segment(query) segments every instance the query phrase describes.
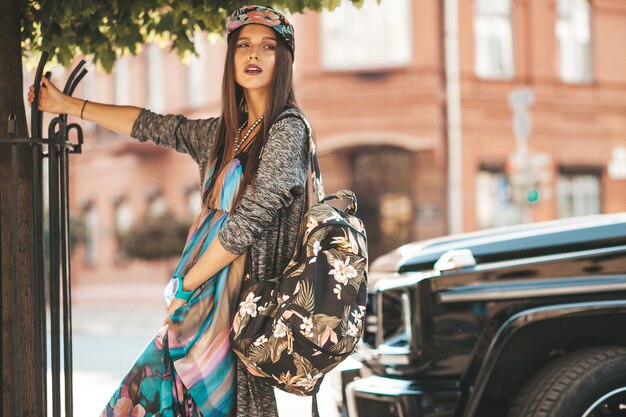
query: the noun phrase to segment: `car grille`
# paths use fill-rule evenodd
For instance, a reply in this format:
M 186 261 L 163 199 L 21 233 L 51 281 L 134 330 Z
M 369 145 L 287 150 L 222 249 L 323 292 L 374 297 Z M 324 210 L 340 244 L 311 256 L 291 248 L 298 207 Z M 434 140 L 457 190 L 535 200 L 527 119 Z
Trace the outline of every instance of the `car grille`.
M 409 339 L 411 318 L 410 297 L 409 291 L 405 288 L 400 288 L 380 292 L 377 302 L 382 302 L 382 308 L 378 316 L 379 320 L 382 315 L 382 321 L 380 324 L 382 327 L 382 340 L 378 340 L 378 343 L 384 343 L 390 346 L 407 345 L 410 343 Z
M 392 401 L 384 401 L 380 399 L 376 399 L 360 397 L 356 397 L 356 405 L 358 413 L 358 417 L 403 417 L 401 410 L 397 403 L 392 398 L 388 398 Z
M 366 325 L 363 334 L 363 341 L 371 347 L 376 348 L 379 344 L 384 343 L 390 346 L 405 345 L 409 343 L 411 317 L 410 292 L 405 288 L 384 291 L 378 294 L 374 293 L 368 294 L 368 299 L 366 311 Z M 382 309 L 378 306 L 382 299 Z M 380 330 L 379 340 L 377 340 L 377 335 Z

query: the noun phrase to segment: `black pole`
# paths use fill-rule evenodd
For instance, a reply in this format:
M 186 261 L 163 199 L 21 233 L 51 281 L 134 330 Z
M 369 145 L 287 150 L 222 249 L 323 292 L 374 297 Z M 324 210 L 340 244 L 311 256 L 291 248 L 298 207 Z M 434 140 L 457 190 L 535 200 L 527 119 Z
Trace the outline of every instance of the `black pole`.
M 73 409 L 72 346 L 71 301 L 71 284 L 69 250 L 69 171 L 68 148 L 64 145 L 58 155 L 58 183 L 60 194 L 58 202 L 60 214 L 60 239 L 59 243 L 61 267 L 61 293 L 63 317 L 62 321 L 63 333 L 63 351 L 65 398 L 65 417 L 73 417 Z M 64 88 L 64 93 L 71 96 L 80 81 L 86 74 L 88 70 L 82 69 L 87 61 L 81 60 L 70 75 Z M 82 129 L 77 125 L 67 126 L 67 114 L 62 114 L 59 126 L 59 140 L 69 141 L 69 129 L 75 128 L 82 142 Z
M 41 80 L 46 62 L 49 56 L 47 52 L 42 52 L 42 54 L 35 74 L 34 85 L 34 99 L 31 108 L 31 138 L 40 138 L 43 134 L 42 128 L 43 116 L 42 112 L 38 109 L 41 85 Z
M 83 58 L 77 65 L 71 73 L 67 81 L 63 91 L 67 95 L 72 95 L 75 87 L 82 77 L 77 77 L 77 75 L 83 66 L 84 66 L 86 62 Z M 86 69 L 82 72 L 86 73 Z M 67 116 L 66 114 L 63 116 Z
M 42 417 L 47 417 L 47 347 L 46 322 L 46 292 L 44 266 L 44 238 L 43 234 L 44 226 L 43 196 L 42 192 L 43 188 L 43 166 L 42 168 L 43 157 L 42 146 L 38 144 L 32 146 L 33 158 L 33 218 L 34 230 L 33 243 L 34 247 L 36 280 L 34 290 L 35 304 L 36 332 L 35 336 L 37 346 L 40 346 L 37 356 L 38 365 L 35 370 L 35 376 L 38 382 L 37 385 L 43 387 L 37 398 L 38 402 L 38 409 L 42 410 Z
M 62 198 L 61 211 L 61 231 L 62 251 L 61 258 L 62 262 L 63 306 L 63 337 L 64 355 L 65 395 L 65 417 L 73 417 L 73 378 L 72 371 L 73 367 L 72 348 L 71 288 L 70 259 L 70 255 L 69 251 L 70 247 L 69 236 L 70 232 L 69 225 L 69 165 L 68 150 L 65 146 L 62 150 L 60 163 L 61 181 L 61 194 Z
M 51 363 L 52 385 L 52 410 L 53 416 L 61 416 L 61 383 L 60 379 L 61 367 L 60 342 L 60 324 L 59 257 L 59 208 L 58 157 L 57 146 L 52 144 L 48 148 L 48 158 L 49 172 L 48 176 L 49 202 L 49 258 L 50 262 L 49 277 L 50 304 L 51 342 Z M 59 118 L 55 118 L 49 125 L 49 138 L 59 139 L 55 127 L 63 122 Z
M 47 417 L 47 345 L 46 322 L 46 291 L 44 266 L 44 239 L 43 232 L 44 228 L 43 179 L 43 147 L 39 144 L 33 144 L 32 148 L 33 172 L 33 216 L 34 232 L 33 241 L 34 247 L 36 280 L 34 289 L 36 328 L 36 344 L 41 347 L 37 353 L 38 365 L 35 370 L 36 374 L 37 385 L 43 387 L 38 397 L 38 407 L 43 417 Z M 43 114 L 38 108 L 41 79 L 44 67 L 48 57 L 48 53 L 43 51 L 35 76 L 35 94 L 31 110 L 31 138 L 40 138 L 43 134 Z M 45 76 L 50 77 L 49 71 Z

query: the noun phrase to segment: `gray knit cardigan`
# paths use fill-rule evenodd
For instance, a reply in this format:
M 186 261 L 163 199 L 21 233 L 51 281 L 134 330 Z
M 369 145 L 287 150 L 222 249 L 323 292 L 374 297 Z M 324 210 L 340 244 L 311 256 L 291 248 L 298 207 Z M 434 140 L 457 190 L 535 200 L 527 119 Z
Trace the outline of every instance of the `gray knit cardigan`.
M 275 277 L 285 268 L 293 254 L 302 217 L 306 208 L 306 194 L 305 189 L 309 163 L 307 128 L 301 119 L 293 115 L 294 109 L 284 111 L 270 129 L 254 181 L 254 192 L 250 187 L 245 191 L 240 203 L 218 235 L 218 239 L 226 250 L 234 254 L 240 254 L 249 251 L 253 276 L 263 279 Z M 201 187 L 203 182 L 211 147 L 215 142 L 219 118 L 190 120 L 182 115 L 160 115 L 143 108 L 131 129 L 131 137 L 143 142 L 149 141 L 155 144 L 189 154 L 199 166 Z M 250 375 L 238 360 L 237 379 L 237 417 L 276 417 L 277 413 L 273 388 Z

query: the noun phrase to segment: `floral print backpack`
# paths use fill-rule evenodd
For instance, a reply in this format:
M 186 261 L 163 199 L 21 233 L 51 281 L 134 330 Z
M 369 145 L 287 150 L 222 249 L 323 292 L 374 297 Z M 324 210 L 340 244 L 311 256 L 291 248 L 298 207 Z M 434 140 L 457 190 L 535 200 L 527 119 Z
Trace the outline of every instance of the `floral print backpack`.
M 362 221 L 354 216 L 358 205 L 353 191 L 343 190 L 328 196 L 324 195 L 311 127 L 305 118 L 297 114 L 303 120 L 307 128 L 310 143 L 311 179 L 307 188 L 310 201 L 320 201 L 310 206 L 306 215 L 294 257 L 281 275 L 275 279 L 262 281 L 246 276 L 244 280 L 240 304 L 235 316 L 230 336 L 232 348 L 253 375 L 263 378 L 269 384 L 287 392 L 303 396 L 316 395 L 324 375 L 353 353 L 363 332 L 367 287 L 367 269 L 368 265 L 366 235 Z M 346 199 L 351 202 L 344 212 L 325 203 L 334 199 Z

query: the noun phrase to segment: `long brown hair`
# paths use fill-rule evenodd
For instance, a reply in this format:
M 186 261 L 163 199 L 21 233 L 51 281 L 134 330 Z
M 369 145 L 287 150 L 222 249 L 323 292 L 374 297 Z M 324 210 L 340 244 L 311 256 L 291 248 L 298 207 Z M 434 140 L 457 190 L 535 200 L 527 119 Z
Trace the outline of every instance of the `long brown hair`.
M 234 200 L 233 208 L 239 204 L 246 188 L 253 185 L 252 180 L 258 168 L 260 153 L 267 139 L 268 133 L 272 125 L 279 115 L 287 108 L 298 108 L 293 91 L 293 58 L 287 44 L 280 36 L 276 36 L 276 60 L 273 75 L 265 105 L 265 116 L 262 122 L 261 127 L 249 146 L 248 158 L 244 172 L 240 189 Z M 247 117 L 247 111 L 243 88 L 236 83 L 235 78 L 234 56 L 236 49 L 236 43 L 241 32 L 241 26 L 229 38 L 222 84 L 222 113 L 218 124 L 216 141 L 209 157 L 209 162 L 217 159 L 214 175 L 218 175 L 230 160 L 234 147 L 234 140 L 238 129 Z M 205 206 L 215 193 L 222 192 L 212 186 L 204 202 Z

